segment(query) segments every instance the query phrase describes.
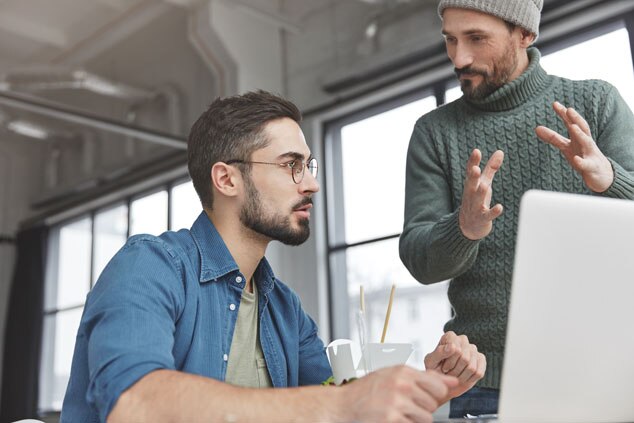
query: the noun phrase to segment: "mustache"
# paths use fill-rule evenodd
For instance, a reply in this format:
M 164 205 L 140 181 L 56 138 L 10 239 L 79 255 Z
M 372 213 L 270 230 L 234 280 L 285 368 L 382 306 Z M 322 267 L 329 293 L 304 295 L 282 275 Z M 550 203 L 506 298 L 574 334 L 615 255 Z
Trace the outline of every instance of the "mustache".
M 487 77 L 488 75 L 485 71 L 474 68 L 470 66 L 462 68 L 454 68 L 454 70 L 455 74 L 459 77 L 464 74 L 475 75 L 480 75 L 484 77 Z
M 312 205 L 313 203 L 312 197 L 308 196 L 306 197 L 305 197 L 300 201 L 293 206 L 293 210 L 295 210 L 310 204 Z

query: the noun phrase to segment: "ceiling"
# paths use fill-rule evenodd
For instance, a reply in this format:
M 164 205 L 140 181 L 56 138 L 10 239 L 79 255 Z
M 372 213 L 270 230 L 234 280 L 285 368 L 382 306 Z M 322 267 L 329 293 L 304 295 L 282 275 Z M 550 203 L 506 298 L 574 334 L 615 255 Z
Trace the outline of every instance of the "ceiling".
M 386 62 L 439 42 L 435 0 L 0 0 L 0 153 L 10 161 L 17 153 L 33 172 L 32 183 L 22 188 L 29 191 L 29 208 L 41 210 L 79 192 L 111 181 L 120 182 L 121 176 L 171 160 L 183 162 L 186 136 L 191 123 L 214 97 L 242 90 L 241 84 L 222 85 L 236 76 L 233 68 L 225 69 L 225 77 L 214 70 L 214 56 L 239 61 L 236 50 L 223 52 L 221 43 L 201 45 L 191 40 L 207 36 L 209 32 L 192 32 L 203 5 L 216 4 L 239 15 L 252 17 L 254 23 L 265 23 L 276 28 L 282 35 L 273 34 L 274 42 L 280 44 L 279 61 L 269 73 L 281 80 L 281 91 L 300 103 L 338 97 L 323 88 L 356 75 L 374 63 Z M 238 46 L 256 45 L 248 28 L 239 28 L 235 34 L 247 37 Z M 245 66 L 257 79 L 259 62 Z M 547 4 L 563 0 L 546 0 Z
M 187 129 L 198 114 L 214 96 L 222 93 L 210 64 L 191 43 L 192 12 L 205 3 L 216 3 L 261 22 L 272 24 L 298 39 L 320 39 L 319 32 L 333 29 L 316 22 L 330 15 L 335 19 L 341 13 L 356 14 L 366 21 L 421 5 L 433 5 L 434 0 L 192 0 L 0 0 L 0 144 L 28 156 L 35 169 L 41 169 L 40 183 L 34 183 L 31 205 L 37 206 L 79 190 L 87 184 L 94 185 L 171 154 L 182 155 Z M 340 48 L 334 43 L 350 41 L 347 24 L 338 23 L 336 38 L 318 50 Z M 364 24 L 354 30 L 357 38 L 364 39 Z M 310 67 L 311 59 L 296 55 Z

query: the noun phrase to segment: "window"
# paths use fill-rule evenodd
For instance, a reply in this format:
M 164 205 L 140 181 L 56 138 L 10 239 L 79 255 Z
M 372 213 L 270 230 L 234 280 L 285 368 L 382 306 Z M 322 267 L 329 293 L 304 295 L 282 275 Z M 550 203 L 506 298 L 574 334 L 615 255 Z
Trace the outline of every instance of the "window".
M 132 202 L 130 210 L 130 235 L 146 233 L 158 235 L 167 230 L 168 221 L 167 198 L 167 191 L 159 191 L 159 192 L 139 198 Z
M 94 261 L 92 277 L 92 283 L 94 284 L 108 262 L 111 258 L 125 242 L 127 235 L 128 226 L 127 222 L 128 218 L 128 209 L 127 205 L 122 204 L 106 210 L 96 213 L 94 220 Z
M 414 123 L 420 116 L 436 107 L 436 97 L 429 95 L 396 106 L 387 110 L 334 124 L 331 128 L 333 136 L 329 154 L 333 168 L 327 178 L 338 183 L 328 183 L 328 203 L 337 205 L 329 212 L 329 257 L 331 272 L 331 290 L 333 294 L 333 338 L 359 339 L 357 320 L 360 300 L 360 287 L 363 286 L 366 310 L 366 326 L 368 342 L 378 342 L 381 336 L 392 283 L 397 286 L 385 342 L 412 342 L 416 349 L 409 363 L 422 369 L 424 355 L 433 349 L 442 333 L 442 327 L 451 314 L 446 294 L 447 283 L 425 286 L 416 282 L 402 264 L 398 255 L 398 238 L 403 225 L 404 185 L 406 154 Z M 412 302 L 416 307 L 416 312 L 412 312 Z
M 68 379 L 74 346 L 74 341 L 83 307 L 85 297 L 90 288 L 91 272 L 91 219 L 87 216 L 52 230 L 49 240 L 49 249 L 55 253 L 53 260 L 49 259 L 47 272 L 49 276 L 46 283 L 43 331 L 43 344 L 40 379 L 40 408 L 56 410 L 60 410 Z
M 60 411 L 69 377 L 76 336 L 84 306 L 86 296 L 111 258 L 124 244 L 129 235 L 140 233 L 149 233 L 157 235 L 169 228 L 167 215 L 171 215 L 170 227 L 178 229 L 185 227 L 189 228 L 201 210 L 200 203 L 190 182 L 184 182 L 162 190 L 129 199 L 88 213 L 71 221 L 60 224 L 51 230 L 45 287 L 45 301 L 40 379 L 39 408 L 42 413 Z
M 201 204 L 196 192 L 191 182 L 187 182 L 178 185 L 173 188 L 171 192 L 171 206 L 170 229 L 173 230 L 177 230 L 183 228 L 190 228 L 200 213 L 201 211 Z

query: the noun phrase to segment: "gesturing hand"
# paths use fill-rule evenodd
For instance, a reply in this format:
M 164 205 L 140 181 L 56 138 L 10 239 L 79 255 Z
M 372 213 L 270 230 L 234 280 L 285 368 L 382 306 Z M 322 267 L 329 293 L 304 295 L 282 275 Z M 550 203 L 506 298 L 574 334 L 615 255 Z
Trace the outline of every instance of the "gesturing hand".
M 603 192 L 610 187 L 614 179 L 614 173 L 610 162 L 599 149 L 593 139 L 589 126 L 584 118 L 572 108 L 568 108 L 557 102 L 553 102 L 553 109 L 565 124 L 570 138 L 566 138 L 553 130 L 544 126 L 538 126 L 535 130 L 537 136 L 542 140 L 552 145 L 561 151 L 565 158 L 582 177 L 587 187 L 591 190 L 598 193 Z
M 492 195 L 492 182 L 496 172 L 498 171 L 502 164 L 504 156 L 503 152 L 499 150 L 494 153 L 488 161 L 483 171 L 481 171 L 480 166 L 482 155 L 478 149 L 474 149 L 467 163 L 466 176 L 463 192 L 462 203 L 460 208 L 459 219 L 460 228 L 464 236 L 472 240 L 477 240 L 485 237 L 491 232 L 493 220 L 500 216 L 504 209 L 500 203 L 491 208 L 490 206 Z
M 448 399 L 459 396 L 473 387 L 477 381 L 481 379 L 484 375 L 486 370 L 486 357 L 478 351 L 476 346 L 470 343 L 466 335 L 458 335 L 452 331 L 448 331 L 442 336 L 436 349 L 427 355 L 424 360 L 426 369 L 457 377 L 459 382 L 457 386 L 450 388 Z

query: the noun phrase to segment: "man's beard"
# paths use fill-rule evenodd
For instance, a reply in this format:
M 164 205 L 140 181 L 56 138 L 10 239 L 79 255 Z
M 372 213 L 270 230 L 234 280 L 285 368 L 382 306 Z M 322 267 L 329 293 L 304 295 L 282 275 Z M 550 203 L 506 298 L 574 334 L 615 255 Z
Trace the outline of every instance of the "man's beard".
M 484 70 L 480 70 L 473 67 L 467 67 L 460 69 L 455 68 L 455 73 L 459 78 L 461 74 L 474 74 L 481 75 L 483 79 L 479 85 L 474 87 L 472 80 L 466 79 L 460 81 L 462 91 L 466 99 L 471 100 L 482 100 L 504 85 L 509 81 L 510 77 L 517 68 L 518 64 L 516 54 L 510 41 L 499 61 L 494 62 L 491 74 Z
M 240 212 L 240 221 L 247 227 L 257 233 L 271 239 L 277 240 L 287 245 L 299 245 L 306 241 L 310 234 L 309 220 L 307 218 L 299 220 L 299 229 L 293 229 L 291 223 L 290 216 L 274 215 L 267 215 L 263 209 L 259 193 L 248 175 L 245 179 L 246 195 L 246 201 Z M 313 202 L 310 197 L 306 197 L 301 201 L 292 207 L 293 210 Z

